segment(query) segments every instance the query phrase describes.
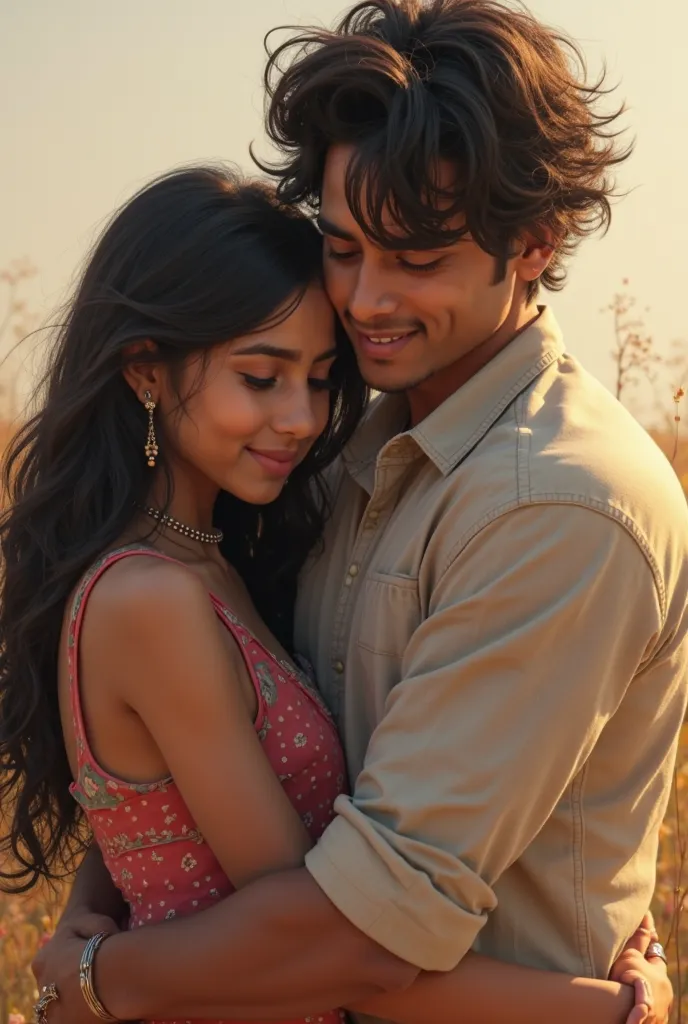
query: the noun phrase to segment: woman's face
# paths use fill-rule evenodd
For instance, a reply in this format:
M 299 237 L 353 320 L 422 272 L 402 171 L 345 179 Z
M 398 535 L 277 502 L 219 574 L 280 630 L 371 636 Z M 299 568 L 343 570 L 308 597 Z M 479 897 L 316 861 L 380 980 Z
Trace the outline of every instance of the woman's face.
M 165 420 L 160 445 L 167 444 L 171 450 L 165 452 L 176 478 L 181 474 L 193 488 L 224 490 L 247 502 L 264 505 L 277 499 L 291 471 L 303 459 L 328 422 L 331 389 L 330 372 L 335 356 L 334 312 L 321 286 L 311 285 L 295 310 L 280 324 L 216 347 L 207 355 L 205 366 L 200 357 L 189 361 L 184 369 L 177 393 L 188 397 L 180 410 L 176 391 L 164 380 L 156 415 Z

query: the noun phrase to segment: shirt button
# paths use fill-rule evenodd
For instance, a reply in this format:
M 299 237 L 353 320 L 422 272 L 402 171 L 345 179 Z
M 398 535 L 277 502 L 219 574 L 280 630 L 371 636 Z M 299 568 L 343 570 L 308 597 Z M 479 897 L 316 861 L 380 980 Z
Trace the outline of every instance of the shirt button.
M 339 674 L 343 674 L 345 668 L 344 664 L 340 659 L 334 663 L 334 667 L 335 671 Z
M 359 567 L 356 564 L 352 564 L 349 568 L 348 572 L 351 577 L 356 577 L 359 571 Z
M 380 514 L 377 509 L 373 509 L 368 512 L 368 517 L 372 522 L 376 522 L 379 518 Z

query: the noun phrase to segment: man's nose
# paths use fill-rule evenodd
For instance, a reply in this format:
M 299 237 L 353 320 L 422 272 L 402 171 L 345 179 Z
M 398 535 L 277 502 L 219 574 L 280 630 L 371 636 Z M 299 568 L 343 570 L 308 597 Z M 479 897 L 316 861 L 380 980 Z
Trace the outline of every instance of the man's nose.
M 373 262 L 362 260 L 359 268 L 355 284 L 348 305 L 348 311 L 352 319 L 360 324 L 369 323 L 380 317 L 393 315 L 399 306 L 393 292 L 390 287 L 388 276 L 382 268 L 375 266 Z

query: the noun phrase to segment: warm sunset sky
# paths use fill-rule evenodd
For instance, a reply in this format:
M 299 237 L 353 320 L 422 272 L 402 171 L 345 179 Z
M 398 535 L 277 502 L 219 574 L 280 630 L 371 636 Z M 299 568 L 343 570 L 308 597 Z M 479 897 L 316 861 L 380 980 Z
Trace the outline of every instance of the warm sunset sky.
M 110 211 L 151 175 L 181 163 L 218 157 L 249 166 L 248 142 L 261 136 L 262 37 L 270 26 L 318 19 L 329 23 L 344 7 L 340 0 L 75 0 L 0 0 L 0 131 L 4 152 L 0 167 L 0 268 L 13 257 L 28 255 L 41 271 L 29 294 L 43 315 L 59 302 L 93 235 Z M 683 314 L 683 273 L 688 235 L 688 59 L 688 5 L 682 0 L 534 0 L 531 7 L 540 17 L 566 30 L 580 41 L 594 67 L 604 55 L 630 109 L 627 121 L 638 138 L 636 154 L 623 171 L 622 184 L 636 190 L 620 204 L 609 237 L 588 243 L 580 253 L 566 291 L 553 299 L 571 350 L 607 383 L 611 383 L 609 322 L 599 312 L 626 276 L 649 309 L 647 321 L 661 344 L 688 335 Z

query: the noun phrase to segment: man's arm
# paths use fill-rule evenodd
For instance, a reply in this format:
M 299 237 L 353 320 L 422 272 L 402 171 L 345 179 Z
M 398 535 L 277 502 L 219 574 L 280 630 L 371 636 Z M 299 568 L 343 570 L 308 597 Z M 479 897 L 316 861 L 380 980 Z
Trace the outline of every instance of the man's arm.
M 304 1016 L 408 986 L 417 975 L 417 969 L 386 951 L 342 917 L 304 868 L 262 877 L 210 909 L 194 916 L 110 937 L 97 953 L 95 981 L 98 994 L 108 1011 L 123 1020 L 201 1016 L 207 1013 L 232 1019 L 280 1019 Z M 77 1007 L 79 998 L 66 1002 Z
M 522 507 L 504 514 L 484 528 L 443 565 L 435 565 L 426 614 L 404 651 L 399 681 L 387 698 L 384 717 L 372 736 L 352 798 L 338 797 L 336 818 L 306 858 L 306 866 L 327 895 L 348 919 L 390 951 L 427 971 L 450 971 L 471 948 L 496 903 L 494 884 L 536 838 L 617 711 L 637 673 L 659 649 L 664 613 L 652 570 L 637 540 L 614 518 L 582 506 L 564 503 Z M 656 751 L 672 752 L 681 715 L 683 651 L 661 653 L 676 660 L 674 690 L 653 698 L 651 729 L 638 722 L 634 753 L 638 769 L 647 758 L 655 769 Z M 662 779 L 655 770 L 655 798 L 662 799 Z
M 98 955 L 96 982 L 105 1006 L 123 1018 L 203 1017 L 212 1014 L 244 1019 L 299 1015 L 335 1005 L 356 1005 L 368 990 L 403 988 L 419 969 L 449 971 L 467 953 L 495 902 L 492 885 L 537 834 L 618 707 L 633 676 L 648 654 L 662 623 L 652 574 L 636 542 L 619 524 L 601 514 L 576 506 L 546 506 L 513 511 L 490 525 L 448 564 L 435 583 L 428 615 L 407 646 L 400 681 L 391 694 L 351 799 L 339 798 L 338 816 L 306 860 L 308 870 L 281 873 L 255 882 L 212 909 L 193 917 L 107 940 Z M 653 742 L 673 725 L 657 718 Z
M 356 1000 L 359 1011 L 410 1024 L 454 1024 L 458 1009 L 465 1024 L 528 1024 L 543 1016 L 555 1018 L 562 1024 L 646 1024 L 662 1024 L 671 1005 L 672 994 L 664 963 L 646 961 L 643 956 L 652 935 L 641 927 L 629 941 L 618 966 L 619 983 L 571 977 L 545 971 L 535 971 L 469 954 L 453 971 L 441 974 L 421 974 L 408 989 Z M 186 1007 L 187 979 L 178 985 L 166 966 L 177 957 L 178 940 L 209 942 L 193 955 L 215 957 L 218 940 L 212 928 L 224 926 L 214 909 L 203 915 L 206 919 L 202 931 L 185 927 L 197 921 L 194 917 L 171 929 L 166 925 L 135 932 L 125 944 L 110 938 L 100 950 L 96 972 L 96 990 L 105 989 L 118 1016 L 125 1017 L 148 1006 Z M 59 1002 L 50 1010 L 56 1024 L 94 1024 L 77 987 L 77 966 L 84 944 L 73 938 L 59 947 L 67 970 L 50 973 L 49 978 L 58 980 Z M 277 1008 L 267 994 L 259 1000 L 269 1018 L 283 1018 L 285 1014 L 303 1016 L 309 1013 L 309 1000 L 303 998 L 290 977 L 276 977 L 278 985 L 291 984 L 292 999 Z M 351 950 L 343 950 L 341 943 L 324 959 L 309 947 L 305 955 L 311 969 L 331 971 L 332 962 L 341 951 L 351 958 Z M 254 999 L 255 978 L 249 977 L 244 985 L 248 1005 L 236 1010 L 246 1019 L 266 1018 Z M 227 983 L 214 987 L 217 970 L 227 965 L 211 958 L 207 964 L 208 1000 L 214 990 L 226 992 Z M 217 1007 L 204 1005 L 209 1017 L 225 1017 L 225 994 Z M 243 963 L 237 962 L 232 988 L 240 994 Z M 320 1006 L 333 999 L 329 979 L 324 979 Z M 153 1001 L 145 1003 L 151 984 L 149 969 L 159 989 Z M 368 988 L 379 987 L 379 967 L 373 969 L 377 980 Z M 294 879 L 297 898 L 304 893 Z M 152 955 L 147 941 L 153 935 Z M 47 975 L 39 979 L 39 985 L 48 982 Z M 237 941 L 230 933 L 229 942 Z
M 672 993 L 665 965 L 662 961 L 648 962 L 643 958 L 651 937 L 639 928 L 624 950 L 623 983 L 573 977 L 547 971 L 538 971 L 470 954 L 452 971 L 440 974 L 422 973 L 409 988 L 366 998 L 356 1003 L 355 1010 L 406 1024 L 455 1024 L 458 1010 L 464 1024 L 532 1024 L 533 1020 L 556 1018 L 558 1024 L 578 1024 L 582 1019 L 588 1024 L 649 1024 L 664 1021 L 671 1005 Z M 287 1011 L 290 1015 L 316 1015 L 307 1009 L 308 1003 L 296 992 L 287 1009 L 275 1006 L 269 1008 L 270 1017 L 276 1017 Z M 127 977 L 119 971 L 134 970 L 134 986 L 148 985 L 138 973 L 134 959 L 119 964 L 115 977 Z M 254 1019 L 259 1014 L 248 985 L 249 1003 L 241 1012 L 243 1019 Z M 184 1005 L 182 992 L 172 991 L 169 998 L 170 1004 Z M 226 1013 L 221 1004 L 206 1011 L 214 1017 Z M 321 963 L 308 952 L 309 962 L 319 969 Z M 164 960 L 160 962 L 161 979 L 165 971 Z M 119 1008 L 122 1012 L 128 1003 L 124 999 Z

